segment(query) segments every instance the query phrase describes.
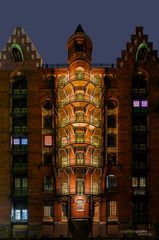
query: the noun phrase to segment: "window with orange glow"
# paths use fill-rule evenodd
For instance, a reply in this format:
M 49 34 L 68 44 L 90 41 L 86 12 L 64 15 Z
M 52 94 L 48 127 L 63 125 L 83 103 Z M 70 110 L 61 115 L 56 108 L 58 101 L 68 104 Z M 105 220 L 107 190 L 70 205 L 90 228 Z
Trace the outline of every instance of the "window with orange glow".
M 44 146 L 52 146 L 53 142 L 52 135 L 45 135 L 44 138 Z

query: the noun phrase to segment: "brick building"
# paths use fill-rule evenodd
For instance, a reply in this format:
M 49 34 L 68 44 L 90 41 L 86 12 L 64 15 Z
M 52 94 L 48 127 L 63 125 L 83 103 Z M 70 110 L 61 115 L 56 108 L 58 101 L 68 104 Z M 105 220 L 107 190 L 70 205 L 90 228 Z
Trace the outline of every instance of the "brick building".
M 158 155 L 159 151 L 159 64 L 157 53 L 152 47 L 152 43 L 148 42 L 148 36 L 144 35 L 142 27 L 136 27 L 136 33 L 131 36 L 131 42 L 126 44 L 126 50 L 122 51 L 122 56 L 117 61 L 117 65 L 92 64 L 91 60 L 92 48 L 92 42 L 79 24 L 74 34 L 69 39 L 67 44 L 68 54 L 68 64 L 54 65 L 42 65 L 42 60 L 37 50 L 25 32 L 23 28 L 17 27 L 7 42 L 0 54 L 0 201 L 0 238 L 58 238 L 63 237 L 84 239 L 88 237 L 99 239 L 109 237 L 135 236 L 156 234 L 159 227 L 159 209 L 158 205 L 159 195 L 159 183 L 158 179 L 159 167 Z

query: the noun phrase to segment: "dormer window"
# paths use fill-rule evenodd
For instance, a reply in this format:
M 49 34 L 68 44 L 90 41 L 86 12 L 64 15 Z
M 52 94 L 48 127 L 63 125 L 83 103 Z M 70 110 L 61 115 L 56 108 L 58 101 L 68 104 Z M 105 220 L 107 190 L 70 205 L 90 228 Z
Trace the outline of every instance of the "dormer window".
M 12 44 L 11 49 L 12 47 L 12 53 L 14 61 L 15 62 L 24 62 L 23 52 L 22 51 L 21 47 L 17 44 Z

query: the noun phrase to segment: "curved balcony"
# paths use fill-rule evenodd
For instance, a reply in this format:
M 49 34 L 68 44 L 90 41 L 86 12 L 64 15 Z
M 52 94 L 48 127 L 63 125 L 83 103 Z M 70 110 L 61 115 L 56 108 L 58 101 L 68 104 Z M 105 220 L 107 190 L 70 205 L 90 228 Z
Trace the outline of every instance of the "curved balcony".
M 60 127 L 64 127 L 69 124 L 74 124 L 78 123 L 78 126 L 82 124 L 83 124 L 86 125 L 87 123 L 92 125 L 96 127 L 100 127 L 101 125 L 101 121 L 99 119 L 92 116 L 68 116 L 63 119 L 62 120 L 61 125 L 60 123 Z M 79 124 L 80 122 L 81 124 Z
M 59 101 L 59 107 L 61 107 L 61 108 L 70 103 L 75 102 L 87 102 L 92 104 L 96 106 L 97 107 L 99 107 L 100 103 L 101 102 L 94 97 L 90 95 L 78 94 L 74 95 L 68 96 L 66 98 Z
M 66 147 L 68 145 L 75 144 L 79 145 L 80 144 L 88 144 L 92 145 L 96 147 L 100 147 L 101 145 L 101 143 L 100 139 L 97 139 L 93 137 L 83 137 L 77 138 L 79 137 L 73 138 L 73 137 L 71 138 L 63 137 L 61 141 L 59 143 L 59 147 Z
M 98 168 L 102 167 L 101 162 L 101 158 L 98 156 L 92 156 L 92 157 L 88 159 L 84 157 L 69 158 L 68 156 L 62 156 L 60 160 L 60 162 L 59 167 L 63 168 L 68 167 L 93 167 Z
M 79 79 L 76 74 L 72 74 L 68 77 L 67 77 L 60 79 L 59 83 L 59 87 L 63 87 L 67 85 L 67 84 L 72 82 L 75 81 L 86 81 L 91 83 L 96 86 L 100 86 L 101 85 L 100 80 L 91 75 L 87 73 L 85 73 L 81 75 Z

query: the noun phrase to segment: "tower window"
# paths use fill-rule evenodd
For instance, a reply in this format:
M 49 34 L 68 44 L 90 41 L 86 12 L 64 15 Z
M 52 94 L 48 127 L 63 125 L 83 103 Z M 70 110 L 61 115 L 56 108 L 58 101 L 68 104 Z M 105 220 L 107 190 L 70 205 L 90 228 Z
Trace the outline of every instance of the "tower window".
M 84 52 L 84 44 L 82 43 L 76 43 L 76 52 Z

